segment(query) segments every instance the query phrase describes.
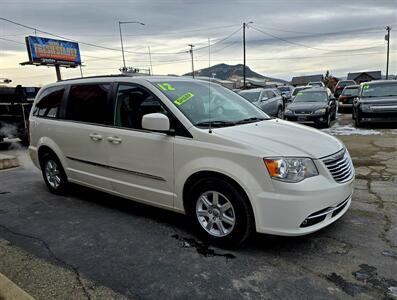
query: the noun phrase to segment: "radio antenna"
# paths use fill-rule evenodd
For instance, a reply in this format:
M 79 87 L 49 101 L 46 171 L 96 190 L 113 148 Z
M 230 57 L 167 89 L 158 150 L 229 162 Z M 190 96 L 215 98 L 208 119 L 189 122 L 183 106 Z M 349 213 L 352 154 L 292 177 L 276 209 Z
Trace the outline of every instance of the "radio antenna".
M 211 78 L 209 73 L 208 74 L 208 78 L 209 102 L 208 108 L 209 118 L 209 133 L 212 133 L 211 118 L 211 83 Z M 209 65 L 208 72 L 210 72 L 211 68 L 210 53 L 210 38 L 208 38 L 208 55 Z

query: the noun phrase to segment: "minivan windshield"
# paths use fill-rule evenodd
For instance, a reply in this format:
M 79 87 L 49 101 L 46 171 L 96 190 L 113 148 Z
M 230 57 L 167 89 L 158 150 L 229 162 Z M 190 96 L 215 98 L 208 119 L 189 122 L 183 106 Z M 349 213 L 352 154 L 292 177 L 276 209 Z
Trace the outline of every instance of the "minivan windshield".
M 236 93 L 217 84 L 209 83 L 204 81 L 194 80 L 165 80 L 152 80 L 151 83 L 163 93 L 191 122 L 195 126 L 207 128 L 211 125 L 213 127 L 222 127 L 254 122 L 270 119 L 264 112 Z
M 327 93 L 322 91 L 300 91 L 302 92 L 298 92 L 294 99 L 293 103 L 300 102 L 326 102 L 327 100 Z
M 391 83 L 375 84 L 364 84 L 362 87 L 361 97 L 367 98 L 374 97 L 386 97 L 397 96 L 397 82 L 389 82 Z

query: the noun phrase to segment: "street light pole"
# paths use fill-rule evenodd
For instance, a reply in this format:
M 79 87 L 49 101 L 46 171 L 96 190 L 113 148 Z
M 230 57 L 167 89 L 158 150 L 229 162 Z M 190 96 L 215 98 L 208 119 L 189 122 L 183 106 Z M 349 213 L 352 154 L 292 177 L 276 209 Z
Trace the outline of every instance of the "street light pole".
M 386 71 L 386 80 L 388 80 L 389 66 L 389 56 L 390 40 L 390 34 L 391 28 L 392 27 L 388 26 L 385 28 L 387 31 L 387 35 L 386 33 L 385 39 L 387 42 L 387 54 Z
M 249 25 L 247 24 L 251 24 L 254 22 L 249 22 L 247 23 L 243 22 L 243 89 L 246 89 L 246 27 Z
M 122 24 L 139 24 L 143 26 L 145 25 L 144 23 L 137 21 L 119 21 L 119 28 L 120 38 L 122 54 L 123 62 L 123 68 L 124 72 L 126 70 L 126 66 L 125 59 L 123 43 L 121 27 Z

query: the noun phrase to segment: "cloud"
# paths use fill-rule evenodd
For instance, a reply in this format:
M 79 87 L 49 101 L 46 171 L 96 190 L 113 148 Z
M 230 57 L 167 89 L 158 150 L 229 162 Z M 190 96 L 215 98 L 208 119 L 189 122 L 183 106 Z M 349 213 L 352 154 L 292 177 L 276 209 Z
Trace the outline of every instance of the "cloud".
M 212 1 L 208 0 L 196 1 L 119 1 L 86 0 L 54 1 L 35 1 L 3 0 L 1 16 L 54 33 L 75 39 L 116 49 L 120 48 L 118 21 L 139 20 L 147 25 L 126 24 L 122 27 L 126 50 L 140 54 L 126 53 L 126 59 L 129 65 L 145 68 L 150 65 L 147 45 L 151 47 L 153 68 L 156 74 L 182 74 L 190 71 L 190 56 L 183 51 L 188 49 L 187 44 L 196 44 L 196 49 L 207 45 L 207 39 L 211 38 L 212 43 L 229 35 L 238 29 L 244 21 L 254 21 L 253 26 L 274 36 L 255 31 L 252 27 L 247 29 L 247 51 L 248 63 L 251 68 L 270 76 L 279 76 L 287 80 L 296 74 L 322 72 L 329 69 L 341 77 L 349 70 L 368 69 L 385 70 L 384 24 L 397 24 L 397 1 L 334 1 L 330 4 L 308 0 L 290 1 L 283 0 L 273 1 Z M 14 83 L 39 84 L 54 81 L 53 70 L 45 67 L 19 67 L 19 63 L 27 59 L 26 48 L 23 44 L 25 35 L 34 33 L 33 31 L 0 21 L 0 36 L 17 42 L 0 41 L 1 76 L 13 77 Z M 120 52 L 101 49 L 80 44 L 81 52 L 86 66 L 83 70 L 85 74 L 96 74 L 117 73 L 122 62 Z M 216 63 L 223 62 L 233 64 L 242 63 L 241 31 L 224 41 L 212 47 L 211 62 Z M 195 67 L 208 67 L 208 49 L 204 48 L 195 52 Z M 397 73 L 396 44 L 392 33 L 391 72 Z M 79 76 L 79 70 L 61 70 L 64 76 Z M 372 47 L 375 49 L 351 51 L 350 50 Z M 32 76 L 25 76 L 28 69 Z M 179 54 L 157 54 L 166 52 Z

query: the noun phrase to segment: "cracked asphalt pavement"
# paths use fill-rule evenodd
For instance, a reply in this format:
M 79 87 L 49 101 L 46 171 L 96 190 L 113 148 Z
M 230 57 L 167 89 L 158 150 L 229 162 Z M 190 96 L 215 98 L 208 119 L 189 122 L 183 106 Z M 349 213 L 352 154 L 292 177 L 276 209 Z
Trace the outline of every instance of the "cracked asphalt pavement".
M 397 129 L 385 129 L 378 125 L 374 131 L 352 132 L 348 135 L 335 131 L 346 144 L 353 159 L 357 175 L 352 207 L 340 220 L 319 232 L 303 237 L 279 237 L 256 234 L 242 249 L 226 250 L 205 245 L 193 235 L 185 216 L 165 211 L 76 186 L 68 197 L 55 196 L 48 192 L 39 172 L 30 163 L 26 150 L 9 143 L 0 144 L 1 153 L 18 155 L 23 167 L 0 171 L 0 271 L 37 299 L 202 299 L 309 299 L 397 299 Z M 343 128 L 351 123 L 349 115 L 342 115 L 333 129 Z

